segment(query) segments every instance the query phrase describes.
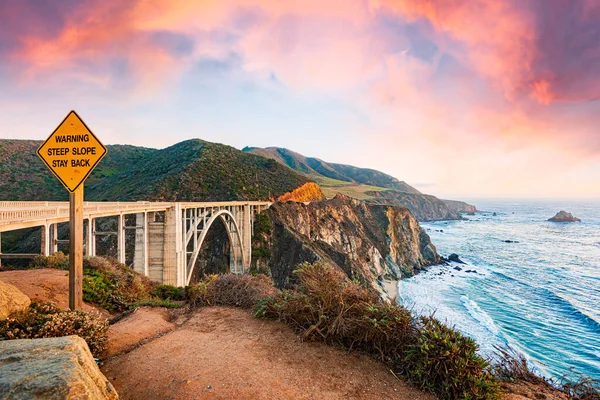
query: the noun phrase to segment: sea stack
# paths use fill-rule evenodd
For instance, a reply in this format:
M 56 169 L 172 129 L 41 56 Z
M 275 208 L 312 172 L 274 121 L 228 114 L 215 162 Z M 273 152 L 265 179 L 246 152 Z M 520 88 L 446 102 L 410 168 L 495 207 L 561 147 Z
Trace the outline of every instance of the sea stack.
M 581 222 L 581 219 L 578 218 L 573 216 L 570 212 L 562 211 L 561 209 L 561 211 L 557 213 L 554 217 L 551 218 L 547 221 L 558 222 Z

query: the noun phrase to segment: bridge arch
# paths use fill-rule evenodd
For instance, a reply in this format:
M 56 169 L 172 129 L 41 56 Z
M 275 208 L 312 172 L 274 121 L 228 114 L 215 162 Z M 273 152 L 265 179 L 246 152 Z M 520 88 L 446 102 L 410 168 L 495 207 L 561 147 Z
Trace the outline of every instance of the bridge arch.
M 201 231 L 198 236 L 196 245 L 187 264 L 187 268 L 186 285 L 189 285 L 192 278 L 197 259 L 205 239 L 212 225 L 217 219 L 221 219 L 226 230 L 230 245 L 230 256 L 232 260 L 230 266 L 238 262 L 238 256 L 242 266 L 246 265 L 246 256 L 244 249 L 242 237 L 238 223 L 234 215 L 228 209 L 222 209 L 211 214 L 210 218 L 205 222 L 200 218 L 195 220 L 192 227 L 186 235 L 186 244 L 192 238 L 201 223 L 204 223 Z

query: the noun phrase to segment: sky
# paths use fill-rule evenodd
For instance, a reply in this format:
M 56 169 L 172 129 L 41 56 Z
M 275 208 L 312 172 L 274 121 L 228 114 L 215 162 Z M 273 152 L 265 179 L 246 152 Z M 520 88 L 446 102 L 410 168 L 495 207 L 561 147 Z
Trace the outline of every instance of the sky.
M 103 143 L 163 148 L 193 137 L 238 147 L 279 146 L 328 161 L 381 170 L 426 192 L 442 197 L 517 197 L 600 198 L 600 0 L 237 0 L 87 0 L 0 0 L 0 138 L 44 140 L 71 109 L 75 109 Z

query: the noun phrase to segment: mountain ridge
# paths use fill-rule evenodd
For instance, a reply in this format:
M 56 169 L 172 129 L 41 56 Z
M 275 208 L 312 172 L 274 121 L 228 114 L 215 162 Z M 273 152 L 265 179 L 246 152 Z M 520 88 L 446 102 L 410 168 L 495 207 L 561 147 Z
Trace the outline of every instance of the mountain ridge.
M 338 193 L 374 204 L 387 205 L 398 205 L 408 208 L 419 221 L 453 220 L 462 219 L 461 213 L 472 213 L 477 211 L 476 207 L 461 201 L 440 199 L 435 196 L 423 193 L 406 183 L 392 176 L 373 169 L 356 167 L 351 165 L 326 162 L 320 159 L 306 156 L 288 149 L 276 147 L 244 147 L 242 151 L 267 157 L 276 161 L 315 181 L 321 186 L 324 193 L 328 198 L 332 198 Z

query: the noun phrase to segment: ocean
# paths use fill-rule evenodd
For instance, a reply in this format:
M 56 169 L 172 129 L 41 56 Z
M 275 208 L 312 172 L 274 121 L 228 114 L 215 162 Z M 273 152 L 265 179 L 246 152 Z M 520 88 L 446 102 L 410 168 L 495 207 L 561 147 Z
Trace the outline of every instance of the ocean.
M 582 375 L 600 379 L 600 201 L 500 200 L 471 200 L 482 211 L 473 216 L 464 215 L 468 221 L 452 221 L 421 224 L 430 236 L 441 256 L 457 253 L 466 265 L 452 263 L 448 266 L 434 266 L 412 278 L 399 281 L 399 302 L 419 314 L 432 314 L 478 341 L 482 356 L 494 358 L 494 345 L 507 347 L 524 355 L 538 373 L 553 379 L 574 379 Z M 546 221 L 560 210 L 565 210 L 582 219 L 581 223 L 555 223 Z

